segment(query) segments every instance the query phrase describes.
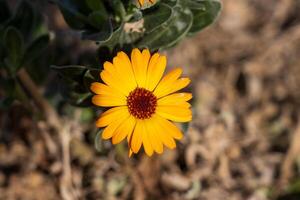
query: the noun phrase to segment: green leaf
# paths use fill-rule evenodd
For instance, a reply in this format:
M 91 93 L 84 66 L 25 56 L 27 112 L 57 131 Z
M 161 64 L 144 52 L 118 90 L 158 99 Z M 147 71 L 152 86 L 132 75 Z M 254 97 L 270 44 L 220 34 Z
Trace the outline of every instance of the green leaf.
M 57 4 L 61 5 L 65 8 L 76 13 L 80 13 L 84 15 L 88 14 L 90 11 L 91 10 L 87 4 L 88 3 L 84 0 L 54 0 Z
M 91 102 L 92 96 L 92 94 L 91 93 L 87 93 L 81 94 L 70 91 L 71 92 L 67 95 L 67 99 L 66 100 L 72 105 L 80 107 L 91 107 L 92 105 L 92 100 Z
M 23 57 L 24 51 L 24 43 L 23 38 L 21 34 L 16 28 L 12 27 L 8 27 L 5 32 L 4 37 L 4 45 L 7 53 L 6 64 L 10 69 L 13 75 L 14 74 L 18 71 L 17 70 L 21 67 L 21 62 Z
M 139 21 L 140 20 L 143 18 L 143 14 L 141 10 L 139 9 L 133 9 L 130 14 L 127 15 L 125 21 L 130 23 Z
M 62 79 L 62 83 L 60 84 L 59 85 L 59 89 L 62 96 L 68 103 L 75 106 L 84 107 L 88 107 L 92 106 L 91 100 L 92 96 L 92 95 L 89 91 L 85 86 L 84 83 L 83 78 L 85 74 L 88 69 L 86 67 L 82 66 L 51 66 L 51 68 L 55 70 L 60 74 Z
M 180 40 L 187 34 L 189 30 L 192 25 L 193 17 L 192 13 L 188 10 L 187 9 L 183 10 L 179 7 L 173 8 L 173 12 L 171 20 L 164 23 L 160 26 L 152 31 L 145 34 L 141 41 L 137 44 L 140 48 L 147 47 L 152 50 L 163 49 L 169 48 L 175 44 Z
M 90 25 L 91 26 L 97 29 L 98 29 L 103 26 L 103 22 L 104 22 L 103 18 L 107 21 L 108 18 L 107 13 L 102 1 L 100 0 L 55 0 L 56 3 L 59 7 L 65 19 L 65 20 L 71 28 L 78 30 L 81 30 L 88 29 L 85 31 L 90 32 L 94 32 L 90 30 Z
M 65 80 L 64 79 L 64 84 L 69 87 L 69 90 L 80 95 L 85 94 L 89 92 L 89 90 L 87 90 L 83 82 L 79 83 L 80 82 L 72 82 Z
M 88 7 L 93 11 L 100 11 L 104 14 L 106 14 L 106 10 L 101 0 L 85 0 Z
M 190 35 L 194 34 L 198 32 L 209 25 L 213 23 L 217 17 L 221 9 L 221 3 L 217 0 L 189 0 L 188 2 L 188 6 L 191 10 L 194 16 L 193 23 L 193 24 L 189 32 Z
M 29 1 L 25 0 L 21 0 L 17 7 L 17 8 L 11 21 L 10 24 L 17 28 L 17 29 L 21 31 L 21 32 L 24 37 L 24 39 L 28 40 L 35 28 L 37 24 L 36 15 L 35 11 L 32 5 Z
M 103 27 L 106 22 L 107 24 L 108 18 L 108 16 L 104 13 L 100 11 L 96 11 L 92 13 L 88 16 L 88 19 L 90 23 L 90 25 L 91 25 L 95 28 L 99 30 L 104 29 L 102 28 L 106 28 L 107 27 Z
M 82 30 L 82 39 L 97 41 L 104 41 L 108 39 L 111 35 L 113 31 L 113 28 L 111 20 L 108 16 L 102 2 L 100 1 L 87 0 L 86 1 L 78 0 L 64 0 L 60 1 L 56 1 L 66 21 L 71 28 L 78 30 Z
M 71 81 L 75 81 L 81 83 L 82 83 L 83 79 L 83 77 L 85 73 L 88 69 L 88 68 L 84 66 L 74 65 L 71 65 L 67 66 L 51 66 L 51 68 L 55 70 L 65 79 Z
M 7 0 L 0 0 L 0 24 L 6 21 L 11 17 L 11 13 L 6 1 Z
M 89 24 L 90 25 L 94 28 L 93 29 L 89 29 L 83 32 L 82 35 L 82 39 L 84 39 L 96 41 L 103 41 L 107 40 L 111 36 L 113 29 L 111 21 L 106 14 L 100 11 L 96 11 L 92 13 L 91 13 L 88 18 Z
M 177 4 L 178 6 L 179 0 L 164 0 L 164 4 L 165 3 L 171 7 L 175 7 Z
M 107 41 L 112 36 L 113 30 L 112 24 L 110 19 L 107 19 L 102 25 L 101 30 L 87 30 L 82 33 L 82 39 L 86 40 L 90 40 L 100 42 Z
M 98 152 L 102 152 L 103 150 L 103 146 L 101 142 L 102 141 L 101 137 L 103 130 L 104 129 L 99 129 L 101 130 L 97 131 L 94 143 L 95 145 L 95 147 Z
M 71 28 L 79 30 L 79 29 L 83 29 L 85 26 L 84 22 L 82 22 L 84 21 L 80 19 L 82 18 L 78 16 L 80 15 L 77 15 L 71 11 L 63 7 L 59 8 L 61 9 L 63 15 L 66 22 Z
M 97 81 L 97 78 L 93 75 L 98 74 L 99 76 L 99 70 L 87 70 L 85 74 L 84 75 L 83 79 L 84 85 L 87 91 L 90 91 L 90 87 L 92 83 Z
M 144 20 L 144 27 L 146 30 L 146 32 L 150 32 L 154 29 L 161 25 L 161 24 L 165 23 L 170 19 L 172 15 L 172 11 L 171 7 L 166 4 L 159 4 L 158 6 L 153 8 L 153 9 L 144 10 L 143 12 Z
M 121 0 L 111 0 L 110 3 L 111 6 L 115 14 L 113 15 L 117 16 L 115 18 L 116 21 L 120 23 L 120 22 L 124 22 L 124 21 L 126 17 L 126 10 L 124 6 L 124 5 Z
M 111 34 L 111 38 L 110 36 L 106 41 L 103 41 L 99 42 L 99 45 L 102 46 L 107 46 L 111 52 L 115 47 L 115 46 L 120 45 L 122 46 L 123 44 L 122 37 L 124 26 L 123 24 Z
M 78 30 L 80 30 L 84 28 L 88 22 L 88 21 L 87 17 L 80 13 L 76 7 L 71 2 L 67 1 L 56 1 L 56 2 L 60 9 L 62 13 L 67 24 L 72 28 Z
M 24 56 L 23 65 L 25 66 L 31 62 L 36 59 L 41 55 L 48 45 L 49 41 L 49 35 L 47 34 L 39 37 L 30 44 L 28 48 L 27 48 Z

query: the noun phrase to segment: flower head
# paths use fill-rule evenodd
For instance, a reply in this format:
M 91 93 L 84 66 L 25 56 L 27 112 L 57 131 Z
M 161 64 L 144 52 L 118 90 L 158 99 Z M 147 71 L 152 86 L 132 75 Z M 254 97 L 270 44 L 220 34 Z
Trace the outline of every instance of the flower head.
M 145 0 L 138 0 L 139 4 L 141 7 L 144 6 L 145 2 Z M 152 4 L 156 3 L 155 2 L 155 0 L 147 0 Z
M 174 93 L 190 84 L 190 78 L 180 78 L 182 71 L 180 68 L 175 68 L 163 77 L 167 62 L 166 57 L 156 53 L 152 57 L 148 49 L 141 51 L 134 48 L 131 54 L 131 60 L 124 52 L 120 52 L 113 58 L 113 62 L 104 62 L 104 70 L 99 74 L 104 83 L 95 82 L 91 84 L 91 89 L 95 94 L 92 99 L 93 104 L 103 107 L 113 107 L 102 113 L 96 124 L 97 127 L 105 127 L 102 134 L 102 139 L 108 139 L 112 138 L 112 143 L 116 144 L 127 138 L 129 149 L 129 156 L 133 153 L 138 153 L 142 145 L 147 155 L 150 156 L 155 152 L 159 154 L 163 152 L 163 145 L 171 149 L 176 147 L 175 139 L 179 140 L 183 136 L 180 130 L 170 121 L 179 122 L 187 122 L 192 119 L 192 115 L 188 101 L 193 97 L 190 93 Z

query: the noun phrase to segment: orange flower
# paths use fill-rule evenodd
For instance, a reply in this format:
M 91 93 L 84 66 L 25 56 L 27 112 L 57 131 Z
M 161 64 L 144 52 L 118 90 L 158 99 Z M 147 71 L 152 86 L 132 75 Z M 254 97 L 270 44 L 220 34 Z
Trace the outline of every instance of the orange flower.
M 171 122 L 186 122 L 191 121 L 192 117 L 191 106 L 187 101 L 192 98 L 192 93 L 175 93 L 186 87 L 190 82 L 190 78 L 180 78 L 183 69 L 177 68 L 170 71 L 167 75 L 163 76 L 166 67 L 167 61 L 166 57 L 157 53 L 152 56 L 147 48 L 142 51 L 134 49 L 131 54 L 131 59 L 123 52 L 119 52 L 112 62 L 104 62 L 104 70 L 99 74 L 104 83 L 95 82 L 91 84 L 90 88 L 95 94 L 92 99 L 92 103 L 98 106 L 105 107 L 112 107 L 101 115 L 96 124 L 97 127 L 105 127 L 102 136 L 103 140 L 112 138 L 112 143 L 116 144 L 127 138 L 129 149 L 129 156 L 133 153 L 138 153 L 142 145 L 147 155 L 150 156 L 155 152 L 159 154 L 163 153 L 163 145 L 171 149 L 176 147 L 175 139 L 180 140 L 183 136 L 179 129 Z
M 141 7 L 144 6 L 145 2 L 145 0 L 138 0 L 139 4 Z M 156 3 L 155 2 L 155 0 L 147 0 L 152 4 Z

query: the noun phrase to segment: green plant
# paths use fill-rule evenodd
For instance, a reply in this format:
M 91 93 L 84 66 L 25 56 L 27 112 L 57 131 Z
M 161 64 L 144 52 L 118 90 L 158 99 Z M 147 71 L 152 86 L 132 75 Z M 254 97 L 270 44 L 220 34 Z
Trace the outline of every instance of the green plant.
M 153 52 L 170 48 L 176 45 L 183 39 L 187 37 L 192 36 L 214 22 L 220 11 L 221 7 L 221 3 L 217 0 L 160 0 L 153 4 L 149 4 L 141 8 L 137 1 L 131 0 L 65 0 L 55 0 L 54 2 L 58 5 L 66 21 L 71 28 L 80 32 L 82 40 L 90 40 L 95 41 L 98 45 L 98 50 L 99 58 L 104 56 L 104 59 L 99 59 L 99 66 L 54 66 L 53 68 L 59 72 L 65 81 L 65 88 L 63 93 L 73 104 L 81 106 L 90 106 L 90 99 L 89 82 L 97 80 L 98 76 L 96 72 L 101 70 L 103 62 L 112 58 L 118 50 L 122 50 L 129 53 L 133 48 L 148 48 Z
M 30 66 L 41 55 L 48 45 L 49 41 L 49 36 L 46 28 L 43 22 L 43 18 L 31 2 L 26 0 L 19 1 L 15 9 L 12 11 L 5 0 L 0 0 L 0 69 L 4 70 L 1 76 L 1 83 L 4 87 L 5 97 L 1 99 L 0 108 L 6 108 L 17 98 L 22 98 L 25 96 L 20 94 L 20 86 L 17 81 L 20 69 Z

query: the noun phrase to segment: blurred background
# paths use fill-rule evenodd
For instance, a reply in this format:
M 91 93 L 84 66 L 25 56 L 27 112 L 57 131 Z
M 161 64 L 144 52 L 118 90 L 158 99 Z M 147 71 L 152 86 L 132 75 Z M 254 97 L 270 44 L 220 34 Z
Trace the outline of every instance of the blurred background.
M 77 32 L 69 29 L 57 7 L 46 1 L 32 1 L 38 6 L 44 15 L 51 39 L 51 43 L 47 50 L 27 72 L 36 71 L 31 75 L 41 91 L 57 109 L 65 125 L 59 136 L 53 133 L 46 123 L 34 114 L 38 110 L 31 101 L 26 104 L 16 101 L 8 108 L 0 110 L 0 200 L 105 199 L 141 200 L 145 199 L 182 200 L 266 200 L 270 199 L 283 200 L 300 200 L 300 47 L 300 1 L 296 0 L 223 0 L 223 9 L 216 23 L 195 36 L 185 40 L 172 50 L 167 51 L 169 68 L 180 66 L 184 68 L 185 75 L 191 77 L 192 81 L 190 88 L 193 92 L 193 121 L 182 128 L 186 130 L 184 139 L 179 142 L 175 150 L 167 150 L 161 155 L 148 158 L 142 153 L 128 159 L 126 144 L 114 146 L 108 141 L 99 140 L 94 122 L 97 116 L 95 108 L 81 108 L 75 107 L 64 101 L 59 92 L 60 84 L 59 77 L 55 71 L 51 70 L 48 63 L 56 65 L 96 63 L 95 52 L 97 47 L 93 42 L 81 41 Z M 0 85 L 0 97 L 5 95 L 2 91 L 5 85 Z

